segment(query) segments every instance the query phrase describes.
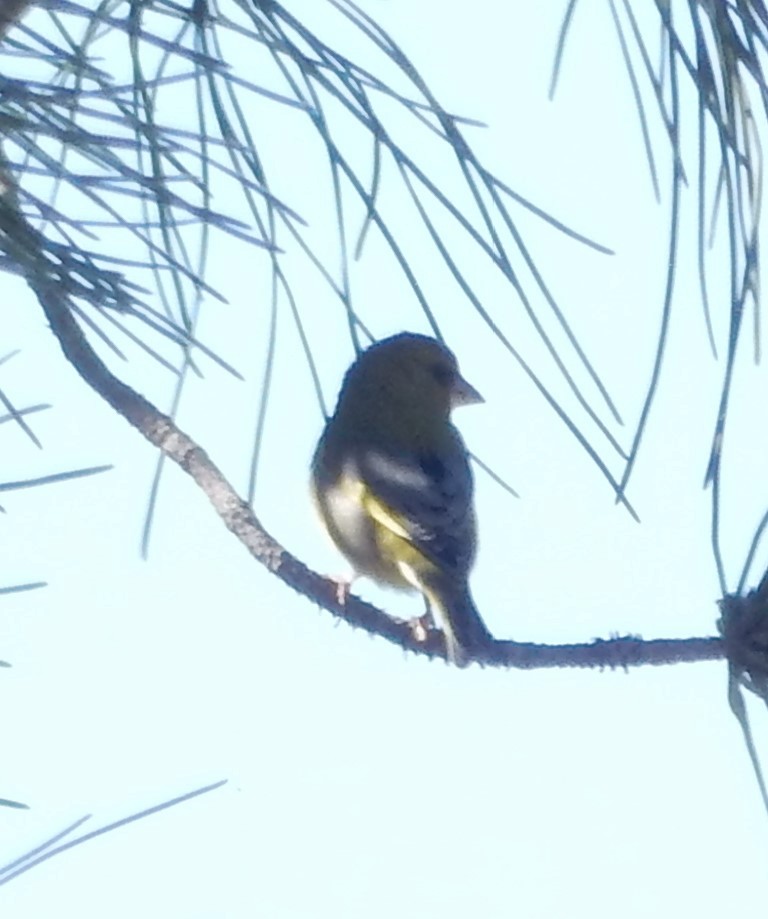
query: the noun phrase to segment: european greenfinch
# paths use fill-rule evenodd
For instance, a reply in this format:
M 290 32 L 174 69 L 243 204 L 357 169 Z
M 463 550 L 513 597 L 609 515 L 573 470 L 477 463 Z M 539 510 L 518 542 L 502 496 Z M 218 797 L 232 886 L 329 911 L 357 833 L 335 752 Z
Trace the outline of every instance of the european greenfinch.
M 485 401 L 460 374 L 454 354 L 434 338 L 403 332 L 374 344 L 359 355 L 344 377 L 334 415 L 328 420 L 312 461 L 312 490 L 322 519 L 333 541 L 357 573 L 385 586 L 420 591 L 445 635 L 448 658 L 461 666 L 493 641 L 473 602 L 467 581 L 476 551 L 476 523 L 473 502 L 473 478 L 464 441 L 449 419 L 453 407 Z

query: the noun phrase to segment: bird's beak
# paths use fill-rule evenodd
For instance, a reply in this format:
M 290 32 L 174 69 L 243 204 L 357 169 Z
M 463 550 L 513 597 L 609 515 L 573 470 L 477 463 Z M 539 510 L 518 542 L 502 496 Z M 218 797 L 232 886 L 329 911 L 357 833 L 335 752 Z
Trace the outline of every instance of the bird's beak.
M 486 401 L 479 392 L 461 376 L 457 375 L 451 388 L 451 407 L 454 408 L 465 405 L 484 403 Z

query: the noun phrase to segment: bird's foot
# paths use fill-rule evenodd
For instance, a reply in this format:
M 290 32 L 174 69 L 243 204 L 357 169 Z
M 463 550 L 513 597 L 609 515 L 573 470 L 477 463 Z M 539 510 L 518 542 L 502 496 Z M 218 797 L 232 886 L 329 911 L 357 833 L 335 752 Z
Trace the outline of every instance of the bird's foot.
M 339 606 L 344 606 L 351 592 L 352 585 L 356 579 L 354 576 L 344 575 L 329 575 L 327 579 L 335 585 L 335 599 Z
M 422 643 L 426 641 L 430 631 L 435 628 L 435 623 L 431 613 L 428 608 L 421 616 L 414 617 L 408 620 L 407 623 L 416 641 Z

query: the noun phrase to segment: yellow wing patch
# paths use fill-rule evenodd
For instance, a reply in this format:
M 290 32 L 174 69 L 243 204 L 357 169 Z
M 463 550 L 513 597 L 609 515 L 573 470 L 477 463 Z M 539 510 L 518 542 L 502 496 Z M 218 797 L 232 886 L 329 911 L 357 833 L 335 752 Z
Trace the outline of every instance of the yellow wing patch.
M 381 501 L 369 490 L 365 488 L 362 498 L 363 503 L 366 510 L 374 521 L 385 527 L 396 535 L 403 539 L 410 541 L 410 536 L 407 529 L 397 515 L 385 504 Z

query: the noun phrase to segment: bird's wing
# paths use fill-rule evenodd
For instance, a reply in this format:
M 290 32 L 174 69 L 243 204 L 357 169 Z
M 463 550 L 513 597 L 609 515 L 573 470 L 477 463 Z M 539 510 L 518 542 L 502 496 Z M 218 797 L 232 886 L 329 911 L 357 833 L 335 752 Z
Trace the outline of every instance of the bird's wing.
M 403 454 L 380 448 L 368 448 L 358 456 L 359 473 L 370 495 L 369 510 L 379 523 L 410 542 L 445 574 L 464 579 L 472 564 L 475 541 L 475 523 L 472 505 L 473 479 L 466 452 L 457 431 L 449 448 L 436 452 L 422 452 Z

